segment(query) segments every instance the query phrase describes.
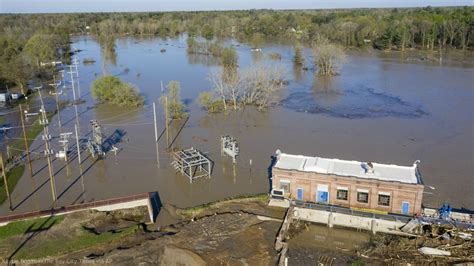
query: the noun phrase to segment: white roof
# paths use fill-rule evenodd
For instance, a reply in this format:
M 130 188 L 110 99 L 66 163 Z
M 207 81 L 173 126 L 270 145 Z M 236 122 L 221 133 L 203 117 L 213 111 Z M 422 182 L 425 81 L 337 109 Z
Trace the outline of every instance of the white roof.
M 275 166 L 276 168 L 289 170 L 296 170 L 306 172 L 314 172 L 324 174 L 332 174 L 340 176 L 349 176 L 368 179 L 375 179 L 385 181 L 395 181 L 405 183 L 416 184 L 420 183 L 417 177 L 417 167 L 416 163 L 411 166 L 401 166 L 390 164 L 386 164 L 372 163 L 372 168 L 365 162 L 354 161 L 316 157 L 312 157 L 300 155 L 294 155 L 282 153 L 278 156 Z

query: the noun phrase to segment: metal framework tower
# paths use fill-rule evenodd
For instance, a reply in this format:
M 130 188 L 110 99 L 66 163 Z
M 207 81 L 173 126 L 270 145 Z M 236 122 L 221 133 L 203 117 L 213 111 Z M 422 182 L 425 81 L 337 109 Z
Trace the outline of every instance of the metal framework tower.
M 239 147 L 236 138 L 235 138 L 231 136 L 227 135 L 225 136 L 221 136 L 221 156 L 223 156 L 226 154 L 232 158 L 233 159 L 233 163 L 236 164 L 236 158 L 239 154 Z
M 189 178 L 191 184 L 195 179 L 206 176 L 211 179 L 212 166 L 211 165 L 211 160 L 200 151 L 192 147 L 191 148 L 183 150 L 178 151 L 174 153 L 174 159 L 171 164 L 175 169 L 176 171 Z
M 96 120 L 91 120 L 90 123 L 92 131 L 92 138 L 89 139 L 87 145 L 88 149 L 92 156 L 93 157 L 95 158 L 96 154 L 99 158 L 104 157 L 105 153 L 103 150 L 103 136 L 102 129 L 100 123 Z

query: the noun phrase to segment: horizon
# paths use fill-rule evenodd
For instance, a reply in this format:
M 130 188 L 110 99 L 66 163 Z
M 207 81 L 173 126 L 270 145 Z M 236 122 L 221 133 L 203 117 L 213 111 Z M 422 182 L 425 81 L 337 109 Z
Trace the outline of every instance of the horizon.
M 276 0 L 266 4 L 266 0 L 241 0 L 230 3 L 224 3 L 224 1 L 214 0 L 197 1 L 189 0 L 180 0 L 172 2 L 164 1 L 140 0 L 132 2 L 125 0 L 105 0 L 98 2 L 94 0 L 84 0 L 68 1 L 67 5 L 62 0 L 0 0 L 0 14 L 43 14 L 66 13 L 136 13 L 159 12 L 181 12 L 214 11 L 265 10 L 310 10 L 353 9 L 373 9 L 396 8 L 421 8 L 429 6 L 434 7 L 456 7 L 473 6 L 472 1 L 466 0 L 456 0 L 452 1 L 442 0 L 357 0 L 348 2 L 343 0 L 295 0 L 290 3 L 284 0 Z

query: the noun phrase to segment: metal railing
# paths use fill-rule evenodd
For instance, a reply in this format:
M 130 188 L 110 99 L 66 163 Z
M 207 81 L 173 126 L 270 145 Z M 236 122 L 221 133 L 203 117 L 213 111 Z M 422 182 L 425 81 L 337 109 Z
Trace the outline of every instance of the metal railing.
M 368 212 L 359 211 L 344 207 L 334 205 L 315 203 L 304 202 L 300 201 L 290 200 L 290 205 L 297 207 L 312 209 L 325 211 L 334 213 L 338 213 L 368 218 L 381 219 L 389 221 L 393 221 L 406 222 L 410 221 L 413 217 L 393 214 L 383 214 Z
M 137 200 L 145 199 L 149 199 L 150 196 L 148 192 L 140 194 L 110 199 L 102 200 L 65 206 L 44 210 L 9 215 L 0 217 L 0 223 L 9 222 L 26 219 L 39 217 L 50 216 L 70 212 L 89 209 L 92 208 L 99 207 L 121 203 L 129 202 Z

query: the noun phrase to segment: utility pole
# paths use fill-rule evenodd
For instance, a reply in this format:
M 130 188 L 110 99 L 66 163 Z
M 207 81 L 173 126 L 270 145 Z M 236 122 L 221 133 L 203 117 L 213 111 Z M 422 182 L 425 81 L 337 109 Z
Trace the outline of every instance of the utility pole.
M 169 149 L 169 129 L 168 122 L 169 124 L 168 113 L 168 96 L 165 96 L 165 116 L 166 132 L 167 146 Z
M 41 110 L 42 117 L 40 121 L 40 122 L 44 127 L 44 137 L 43 137 L 45 141 L 45 153 L 47 157 L 48 167 L 50 177 L 51 191 L 52 191 L 53 205 L 55 204 L 57 198 L 56 197 L 56 190 L 55 185 L 53 168 L 52 167 L 51 154 L 53 154 L 52 150 L 50 148 L 49 141 L 50 137 L 49 133 L 48 126 L 49 121 L 48 121 L 44 104 L 41 93 L 41 89 L 38 90 L 39 94 L 41 103 Z
M 69 73 L 71 78 L 71 82 L 73 93 L 73 97 L 75 110 L 76 122 L 77 126 L 78 125 L 80 131 L 80 127 L 78 118 L 78 114 L 76 98 L 75 89 L 75 85 L 73 73 L 74 73 L 72 69 L 72 65 L 69 66 L 70 70 L 68 73 Z
M 59 131 L 62 132 L 62 126 L 60 113 L 59 98 L 58 100 L 59 95 L 57 89 L 59 87 L 60 83 L 56 83 L 55 77 L 53 74 L 53 83 L 48 85 L 54 87 L 55 91 L 54 93 L 55 97 L 57 111 L 58 115 Z
M 78 88 L 78 96 L 80 100 L 81 97 L 80 80 L 79 80 L 78 63 L 76 56 L 74 59 L 73 65 L 74 63 L 76 75 Z
M 10 196 L 9 188 L 7 180 L 6 171 L 3 159 L 3 154 L 0 154 L 0 164 L 2 169 L 2 173 L 4 181 L 5 191 L 6 189 L 6 194 L 9 200 L 9 206 L 11 212 L 13 210 L 12 203 L 11 194 Z
M 73 96 L 74 104 L 76 104 L 76 98 L 75 89 L 75 85 L 73 73 L 74 73 L 72 69 L 72 65 L 69 66 L 70 70 L 68 73 L 70 74 L 71 79 L 71 83 L 73 92 Z
M 20 114 L 21 121 L 23 133 L 23 135 L 25 146 L 26 153 L 29 166 L 30 174 L 31 178 L 33 176 L 32 169 L 31 159 L 30 156 L 29 147 L 27 139 L 26 129 L 25 128 L 24 119 L 23 115 L 24 115 L 23 111 L 22 106 L 23 105 L 19 104 Z
M 62 82 L 63 84 L 63 88 L 62 88 L 66 96 L 67 96 L 67 88 L 65 78 L 65 72 L 67 71 L 63 70 L 58 71 L 61 73 Z
M 157 120 L 156 111 L 156 107 L 155 102 L 153 102 L 153 106 L 154 124 L 155 139 L 156 147 L 157 159 L 157 163 L 158 169 L 160 166 L 159 152 L 158 137 Z
M 7 163 L 8 161 L 11 157 L 10 148 L 8 144 L 6 145 L 7 159 Z
M 75 132 L 76 138 L 76 142 L 78 157 L 78 162 L 80 166 L 82 162 L 81 159 L 80 146 L 79 144 L 78 129 L 77 125 L 75 125 Z
M 84 202 L 86 201 L 86 197 L 85 188 L 84 184 L 82 167 L 81 154 L 79 140 L 78 131 L 78 127 L 76 124 L 75 126 L 76 144 L 77 148 L 78 160 L 79 168 L 80 172 L 81 182 L 83 193 L 83 198 Z

